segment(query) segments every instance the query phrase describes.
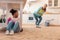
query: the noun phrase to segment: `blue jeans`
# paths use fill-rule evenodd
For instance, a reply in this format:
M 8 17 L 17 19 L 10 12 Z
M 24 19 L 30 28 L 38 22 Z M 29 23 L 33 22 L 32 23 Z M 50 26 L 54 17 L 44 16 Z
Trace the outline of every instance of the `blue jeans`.
M 34 13 L 34 16 L 36 20 L 36 25 L 39 25 L 41 23 L 42 19 L 42 17 L 38 14 Z
M 15 32 L 19 32 L 20 30 L 19 23 L 17 22 L 13 23 L 15 22 L 11 21 L 8 23 L 8 25 L 6 29 L 10 31 L 13 30 Z

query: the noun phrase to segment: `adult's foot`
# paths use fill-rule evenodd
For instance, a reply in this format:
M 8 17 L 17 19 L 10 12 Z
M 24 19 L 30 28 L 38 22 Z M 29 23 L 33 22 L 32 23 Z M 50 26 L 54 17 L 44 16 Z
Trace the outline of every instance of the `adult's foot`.
M 36 28 L 42 28 L 38 26 L 40 25 L 36 25 Z

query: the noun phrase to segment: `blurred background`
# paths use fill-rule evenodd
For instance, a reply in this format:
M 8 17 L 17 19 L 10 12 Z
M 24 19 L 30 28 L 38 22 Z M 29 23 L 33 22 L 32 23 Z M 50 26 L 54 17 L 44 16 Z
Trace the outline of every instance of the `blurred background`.
M 35 20 L 33 14 L 38 8 L 44 6 L 42 5 L 47 4 L 48 5 L 46 13 L 42 16 L 43 18 L 42 22 L 41 23 L 41 24 L 45 24 L 43 23 L 47 20 L 55 19 L 49 23 L 52 23 L 50 24 L 56 25 L 60 25 L 60 18 L 59 20 L 60 14 L 60 0 L 0 0 L 0 18 L 1 20 L 1 16 L 4 15 L 6 15 L 4 17 L 6 21 L 8 17 L 12 17 L 10 13 L 9 14 L 9 10 L 13 8 L 18 10 L 19 14 L 19 18 L 20 16 L 22 20 L 21 19 L 23 25 L 24 24 L 34 24 L 35 22 Z M 21 17 L 21 15 L 22 15 L 22 16 Z

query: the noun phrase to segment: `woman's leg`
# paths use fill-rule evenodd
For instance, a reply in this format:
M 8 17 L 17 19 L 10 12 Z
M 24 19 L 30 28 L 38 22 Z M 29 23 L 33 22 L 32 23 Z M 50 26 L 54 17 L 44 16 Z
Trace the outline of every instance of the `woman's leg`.
M 19 22 L 15 22 L 14 26 L 12 30 L 16 33 L 16 32 L 20 32 Z
M 41 23 L 42 19 L 42 17 L 40 15 L 39 18 L 38 25 Z
M 38 19 L 36 15 L 38 14 L 34 14 L 34 15 L 36 22 L 36 26 L 38 22 Z

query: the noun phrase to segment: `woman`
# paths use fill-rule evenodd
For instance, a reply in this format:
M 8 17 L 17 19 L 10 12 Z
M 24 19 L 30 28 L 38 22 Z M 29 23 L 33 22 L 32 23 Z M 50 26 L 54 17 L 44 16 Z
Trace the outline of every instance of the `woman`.
M 34 16 L 36 20 L 36 27 L 39 28 L 40 28 L 39 25 L 40 24 L 42 20 L 42 14 L 43 16 L 44 12 L 46 12 L 46 10 L 47 4 L 43 5 L 45 6 L 39 8 L 37 11 L 37 12 L 34 13 Z
M 13 17 L 12 18 L 8 18 L 8 20 L 7 24 L 8 24 L 6 28 L 6 34 L 13 34 L 21 31 L 22 32 L 24 30 L 19 27 L 19 23 L 18 12 L 17 10 L 11 9 L 10 12 L 11 13 Z

